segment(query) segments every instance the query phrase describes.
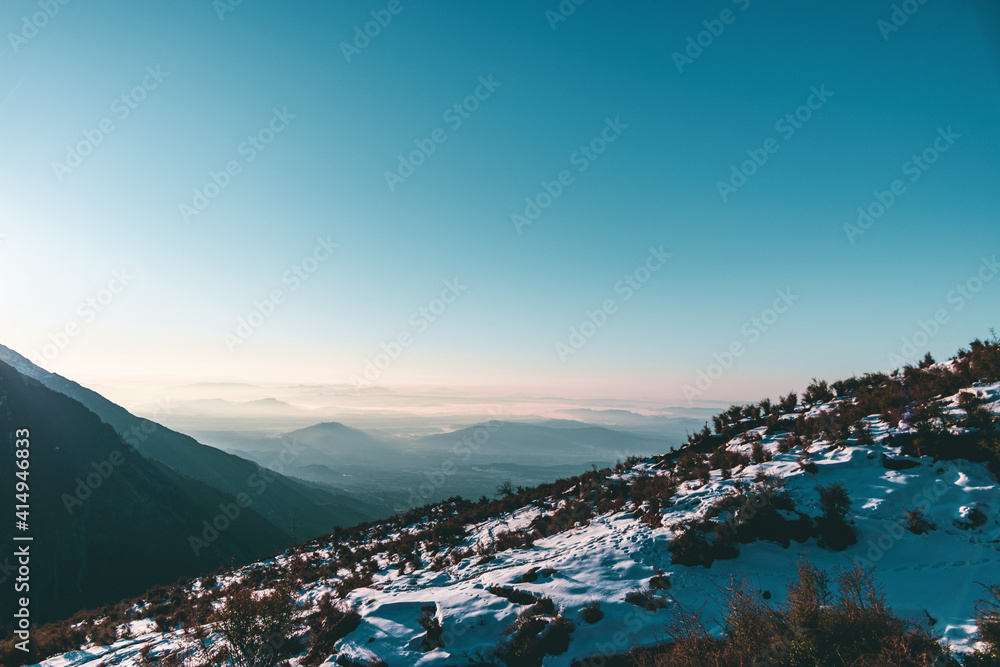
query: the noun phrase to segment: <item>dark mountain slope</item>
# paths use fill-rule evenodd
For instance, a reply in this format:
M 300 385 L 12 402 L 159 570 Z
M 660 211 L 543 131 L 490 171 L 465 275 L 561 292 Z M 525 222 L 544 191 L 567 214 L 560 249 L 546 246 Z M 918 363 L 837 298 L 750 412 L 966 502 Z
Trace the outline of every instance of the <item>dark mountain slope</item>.
M 196 552 L 188 538 L 203 535 L 205 524 L 221 513 L 220 504 L 233 512 L 234 498 L 149 460 L 134 452 L 113 429 L 81 404 L 47 388 L 0 361 L 0 449 L 5 473 L 0 480 L 1 496 L 13 503 L 15 491 L 15 431 L 29 429 L 29 530 L 16 533 L 31 536 L 31 595 L 33 622 L 52 620 L 146 590 L 151 585 L 213 570 L 234 560 L 246 562 L 288 546 L 287 538 L 250 507 L 240 509 L 239 517 Z M 10 544 L 15 529 L 13 517 L 0 523 L 0 542 Z M 2 614 L 4 620 L 11 618 L 6 607 L 14 601 L 5 593 Z
M 48 372 L 0 344 L 0 360 L 51 389 L 78 401 L 108 424 L 145 457 L 161 462 L 180 473 L 201 481 L 227 494 L 234 495 L 245 493 L 254 496 L 254 509 L 287 535 L 291 537 L 293 516 L 296 521 L 298 537 L 306 538 L 326 534 L 336 526 L 352 525 L 372 518 L 355 507 L 352 498 L 305 485 L 277 473 L 262 470 L 257 464 L 200 443 L 190 437 L 136 416 L 97 393 L 59 375 Z

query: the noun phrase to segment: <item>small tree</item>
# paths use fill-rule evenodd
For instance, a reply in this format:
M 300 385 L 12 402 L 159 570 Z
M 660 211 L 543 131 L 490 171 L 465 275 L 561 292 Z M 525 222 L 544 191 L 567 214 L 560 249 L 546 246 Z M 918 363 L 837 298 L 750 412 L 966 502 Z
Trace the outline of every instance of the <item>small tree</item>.
M 855 531 L 846 521 L 846 517 L 852 503 L 846 487 L 840 483 L 835 483 L 817 487 L 823 512 L 817 521 L 820 532 L 827 546 L 836 551 L 840 551 L 857 542 L 857 537 Z
M 856 423 L 854 428 L 857 440 L 856 444 L 860 447 L 870 447 L 876 444 L 869 427 L 866 421 L 862 420 L 858 420 Z
M 506 480 L 496 485 L 496 496 L 501 497 L 509 497 L 514 495 L 515 491 L 513 484 L 510 480 Z
M 818 380 L 814 377 L 803 396 L 803 402 L 807 404 L 820 402 L 824 403 L 833 399 L 834 395 L 826 380 Z
M 904 507 L 904 511 L 907 528 L 911 532 L 918 535 L 926 533 L 935 528 L 934 524 L 927 519 L 923 510 L 915 507 L 912 511 Z
M 436 606 L 423 607 L 418 622 L 421 628 L 425 630 L 425 635 L 421 642 L 421 651 L 428 652 L 438 648 L 444 647 L 443 634 L 443 628 L 440 621 L 436 615 Z
M 852 503 L 847 488 L 841 483 L 834 483 L 817 487 L 824 516 L 833 519 L 843 521 Z
M 786 619 L 792 626 L 805 632 L 816 630 L 819 626 L 821 614 L 831 601 L 831 596 L 828 575 L 814 566 L 806 559 L 802 559 L 797 564 L 797 578 L 789 582 L 784 611 Z
M 294 600 L 291 590 L 280 583 L 270 594 L 256 597 L 248 588 L 239 588 L 231 593 L 220 614 L 220 629 L 229 646 L 231 663 L 236 667 L 274 667 L 289 650 L 288 641 L 294 628 Z
M 770 648 L 770 644 L 779 633 L 779 624 L 773 611 L 761 597 L 760 593 L 753 587 L 747 579 L 731 575 L 729 585 L 724 589 L 722 610 L 727 640 L 732 650 L 741 655 L 750 656 L 760 655 Z

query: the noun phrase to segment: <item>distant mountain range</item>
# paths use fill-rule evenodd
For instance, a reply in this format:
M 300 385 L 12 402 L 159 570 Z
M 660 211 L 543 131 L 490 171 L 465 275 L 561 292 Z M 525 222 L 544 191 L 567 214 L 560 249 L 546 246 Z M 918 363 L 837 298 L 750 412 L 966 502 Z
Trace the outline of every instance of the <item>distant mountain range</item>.
M 493 495 L 498 484 L 509 480 L 516 486 L 535 485 L 577 473 L 593 465 L 608 465 L 632 456 L 668 452 L 673 446 L 667 439 L 641 436 L 570 420 L 550 420 L 535 424 L 506 421 L 491 421 L 440 434 L 410 438 L 376 435 L 335 422 L 325 422 L 274 437 L 244 433 L 207 433 L 203 436 L 229 451 L 267 466 L 280 461 L 279 452 L 295 452 L 290 463 L 280 468 L 286 474 L 335 488 L 363 498 L 384 515 L 430 501 L 457 495 L 469 498 Z
M 451 451 L 462 442 L 472 449 L 476 460 L 493 463 L 529 463 L 536 466 L 555 466 L 569 463 L 600 462 L 614 463 L 618 459 L 624 459 L 631 455 L 662 453 L 671 448 L 665 440 L 635 435 L 598 426 L 567 420 L 552 420 L 538 424 L 495 421 L 468 427 L 454 432 L 420 438 L 421 451 Z

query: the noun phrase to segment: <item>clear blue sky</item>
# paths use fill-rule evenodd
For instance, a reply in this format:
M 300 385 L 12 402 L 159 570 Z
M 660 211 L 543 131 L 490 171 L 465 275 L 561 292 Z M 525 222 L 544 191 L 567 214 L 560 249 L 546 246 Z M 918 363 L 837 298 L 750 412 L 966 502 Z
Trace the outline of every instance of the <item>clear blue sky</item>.
M 57 372 L 93 376 L 155 373 L 310 382 L 347 382 L 401 333 L 410 343 L 373 383 L 502 387 L 550 393 L 675 398 L 735 342 L 745 351 L 699 398 L 736 401 L 803 387 L 808 378 L 891 368 L 889 356 L 941 309 L 948 320 L 918 348 L 942 357 L 996 325 L 1000 280 L 988 281 L 960 310 L 953 290 L 978 274 L 983 257 L 1000 251 L 997 216 L 1000 206 L 1000 12 L 995 2 L 928 0 L 891 32 L 892 3 L 871 1 L 626 3 L 589 0 L 557 23 L 558 2 L 265 2 L 250 0 L 222 13 L 225 0 L 169 3 L 70 2 L 44 17 L 45 1 L 11 0 L 0 7 L 0 225 L 0 341 L 26 354 L 38 353 L 68 325 L 77 334 L 45 364 Z M 227 345 L 224 336 L 276 289 L 285 299 L 245 343 Z M 905 190 L 852 244 L 845 228 L 898 178 Z M 517 229 L 511 218 L 566 169 L 564 190 L 532 224 Z M 233 160 L 238 172 L 202 212 L 184 217 L 180 208 Z M 445 138 L 412 174 L 390 189 L 385 174 L 431 137 Z M 315 252 L 318 236 L 340 245 L 304 283 L 284 279 L 286 271 Z M 628 300 L 618 281 L 639 269 L 660 245 L 670 256 Z M 580 349 L 557 347 L 610 298 L 613 312 Z M 719 188 L 749 151 L 768 160 L 724 199 Z M 348 59 L 343 48 L 382 9 L 392 20 Z M 751 324 L 788 288 L 798 298 L 765 332 Z M 419 314 L 457 279 L 465 288 L 433 323 Z M 58 166 L 87 133 L 102 140 L 70 173 Z M 904 164 L 950 131 L 927 171 Z M 575 152 L 603 134 L 612 141 L 594 161 Z M 81 305 L 109 286 L 120 290 L 100 312 Z M 245 141 L 273 123 L 273 141 L 258 151 Z M 810 118 L 791 129 L 784 116 L 811 102 Z M 711 28 L 689 62 L 675 57 Z M 470 114 L 445 113 L 479 91 Z M 126 269 L 124 290 L 112 275 Z

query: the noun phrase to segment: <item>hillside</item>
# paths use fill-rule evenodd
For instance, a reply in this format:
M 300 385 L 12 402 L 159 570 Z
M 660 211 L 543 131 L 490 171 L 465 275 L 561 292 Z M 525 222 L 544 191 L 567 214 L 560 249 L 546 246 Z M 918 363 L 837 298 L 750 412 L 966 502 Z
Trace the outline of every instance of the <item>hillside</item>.
M 1000 656 L 1000 494 L 996 474 L 1000 467 L 1000 344 L 975 342 L 951 361 L 828 383 L 814 380 L 805 393 L 728 409 L 678 451 L 617 465 L 488 501 L 472 502 L 458 498 L 321 538 L 268 560 L 172 588 L 37 633 L 46 667 L 123 664 L 138 665 L 216 664 L 255 648 L 263 667 L 287 658 L 294 665 L 703 665 L 776 664 L 849 665 L 996 664 Z
M 288 546 L 288 539 L 250 507 L 242 508 L 239 519 L 196 553 L 189 543 L 189 537 L 203 535 L 203 521 L 219 515 L 221 506 L 232 506 L 235 498 L 134 453 L 116 432 L 76 401 L 43 387 L 0 361 L 0 433 L 4 433 L 3 455 L 8 462 L 0 487 L 4 498 L 14 499 L 16 482 L 27 482 L 29 510 L 26 533 L 35 538 L 31 564 L 36 576 L 31 582 L 33 619 L 42 622 L 64 618 L 81 609 L 92 608 L 141 592 L 154 585 L 213 570 L 236 561 L 248 562 Z M 14 477 L 15 430 L 29 430 L 30 466 L 24 480 Z M 0 627 L 6 630 L 13 611 L 13 597 L 4 592 Z M 0 523 L 0 541 L 10 545 L 15 532 L 13 520 Z M 9 553 L 5 553 L 4 571 L 10 566 Z
M 308 538 L 328 533 L 335 526 L 351 525 L 373 517 L 353 498 L 306 485 L 283 475 L 263 470 L 258 464 L 200 443 L 190 437 L 151 421 L 137 417 L 93 391 L 61 376 L 45 371 L 12 350 L 0 345 L 0 360 L 51 389 L 78 401 L 108 424 L 144 457 L 157 461 L 182 474 L 203 482 L 228 495 L 252 492 L 255 497 L 254 509 L 291 540 L 293 516 L 296 523 L 298 536 Z

